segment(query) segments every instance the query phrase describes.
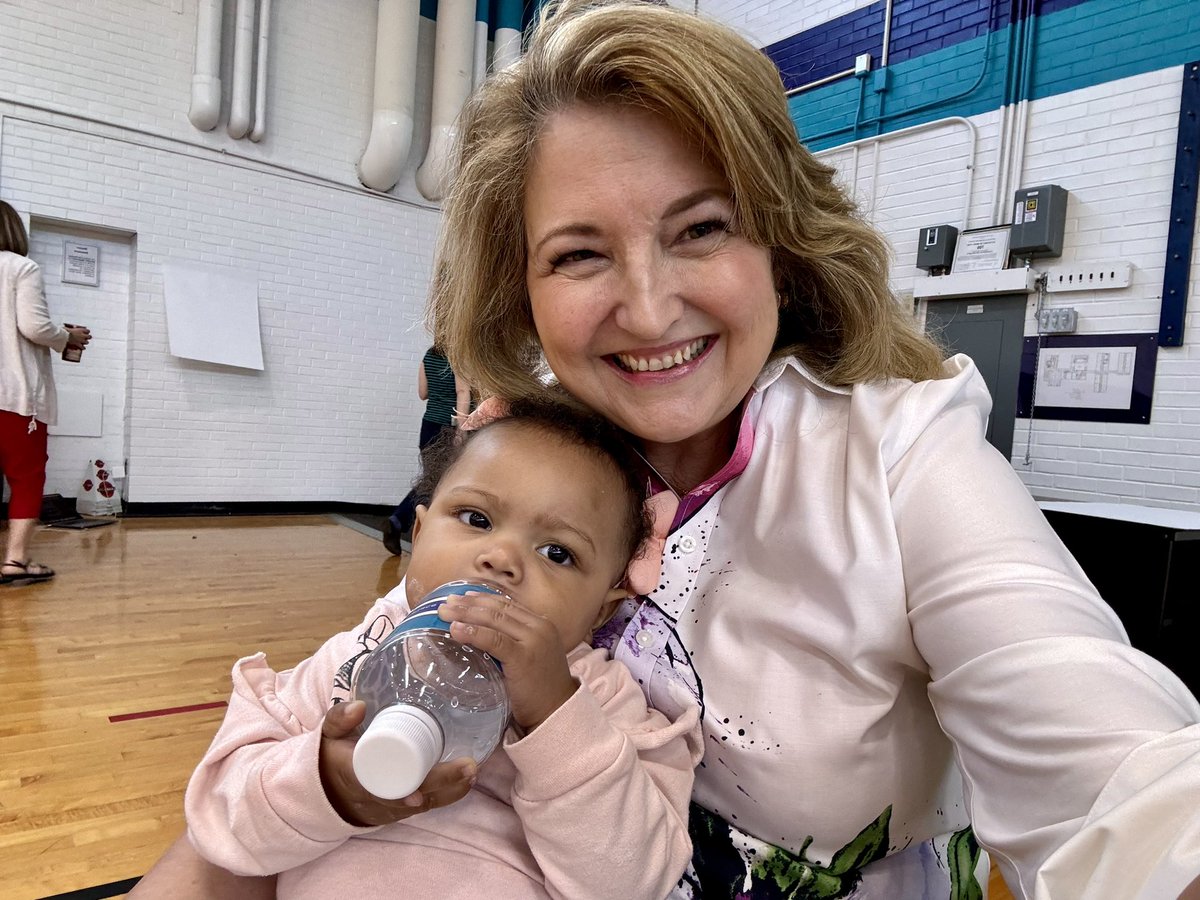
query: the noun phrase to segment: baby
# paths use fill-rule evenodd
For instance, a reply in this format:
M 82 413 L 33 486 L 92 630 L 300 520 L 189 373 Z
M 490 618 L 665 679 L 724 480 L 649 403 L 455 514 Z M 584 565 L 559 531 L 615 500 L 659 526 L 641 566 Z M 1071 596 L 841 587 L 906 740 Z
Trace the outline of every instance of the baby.
M 358 628 L 335 636 L 293 670 L 275 673 L 261 654 L 237 662 L 228 713 L 186 791 L 189 838 L 204 858 L 236 873 L 278 874 L 278 898 L 381 897 L 504 898 L 655 898 L 667 896 L 691 858 L 686 817 L 694 770 L 701 753 L 698 710 L 690 708 L 673 721 L 648 706 L 629 670 L 588 645 L 591 631 L 604 623 L 627 593 L 625 571 L 647 536 L 640 484 L 622 436 L 605 422 L 554 403 L 522 400 L 503 417 L 442 442 L 429 456 L 418 494 L 432 499 L 418 510 L 406 580 L 373 608 Z M 460 759 L 435 766 L 417 792 L 396 801 L 371 796 L 354 777 L 351 760 L 364 704 L 346 701 L 355 666 L 428 590 L 456 579 L 485 581 L 514 599 L 476 593 L 449 599 L 439 611 L 456 639 L 485 650 L 501 661 L 514 714 L 503 744 L 482 766 Z

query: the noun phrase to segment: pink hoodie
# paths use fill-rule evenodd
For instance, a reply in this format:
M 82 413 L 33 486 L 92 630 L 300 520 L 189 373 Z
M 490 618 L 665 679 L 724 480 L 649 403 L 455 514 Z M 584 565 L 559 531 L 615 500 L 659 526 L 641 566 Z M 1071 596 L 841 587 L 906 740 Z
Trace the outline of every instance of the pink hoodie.
M 476 786 L 462 801 L 388 826 L 362 829 L 344 822 L 327 801 L 317 772 L 320 726 L 332 696 L 346 698 L 351 661 L 376 645 L 406 613 L 400 589 L 376 603 L 359 628 L 335 636 L 293 670 L 275 673 L 261 653 L 238 661 L 233 670 L 233 692 L 225 719 L 188 785 L 185 802 L 190 840 L 205 858 L 234 872 L 259 875 L 280 872 L 278 898 L 376 897 L 401 893 L 408 898 L 611 898 L 635 900 L 664 897 L 677 882 L 691 856 L 687 819 L 694 769 L 702 753 L 697 707 L 691 705 L 673 722 L 651 708 L 626 667 L 582 644 L 569 655 L 572 671 L 583 686 L 536 731 L 520 739 L 510 729 L 503 746 L 481 768 Z

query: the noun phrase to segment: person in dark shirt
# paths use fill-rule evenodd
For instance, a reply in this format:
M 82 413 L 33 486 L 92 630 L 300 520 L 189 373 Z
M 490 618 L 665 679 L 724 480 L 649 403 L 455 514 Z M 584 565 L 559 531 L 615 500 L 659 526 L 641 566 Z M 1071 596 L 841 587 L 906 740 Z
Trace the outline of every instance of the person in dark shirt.
M 471 403 L 471 387 L 465 380 L 456 377 L 445 355 L 434 345 L 425 352 L 418 374 L 418 395 L 426 404 L 419 437 L 419 450 L 423 451 L 445 430 L 452 429 L 469 414 Z M 395 556 L 403 552 L 403 542 L 408 541 L 415 517 L 415 508 L 421 499 L 411 490 L 390 515 L 384 524 L 382 540 L 386 548 Z

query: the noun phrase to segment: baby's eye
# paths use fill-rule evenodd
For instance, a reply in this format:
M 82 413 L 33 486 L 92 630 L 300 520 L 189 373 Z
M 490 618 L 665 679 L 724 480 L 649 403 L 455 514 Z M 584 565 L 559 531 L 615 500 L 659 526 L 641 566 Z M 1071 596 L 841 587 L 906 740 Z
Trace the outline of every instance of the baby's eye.
M 575 561 L 574 557 L 570 550 L 558 544 L 548 544 L 538 548 L 538 552 L 557 565 L 567 566 L 574 565 Z
M 715 233 L 721 233 L 728 230 L 728 223 L 720 219 L 712 219 L 689 226 L 684 232 L 684 237 L 693 240 L 703 238 Z
M 461 510 L 455 514 L 459 521 L 471 527 L 486 530 L 490 530 L 491 524 L 487 516 L 480 512 L 475 510 Z

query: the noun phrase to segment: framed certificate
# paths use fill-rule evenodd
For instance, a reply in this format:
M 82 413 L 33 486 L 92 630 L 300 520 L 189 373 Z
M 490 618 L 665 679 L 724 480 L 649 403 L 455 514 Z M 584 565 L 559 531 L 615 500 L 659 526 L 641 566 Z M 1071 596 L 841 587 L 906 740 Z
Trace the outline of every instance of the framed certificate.
M 1007 268 L 1009 253 L 1011 227 L 1007 225 L 965 230 L 958 236 L 951 268 L 952 273 L 995 271 Z

